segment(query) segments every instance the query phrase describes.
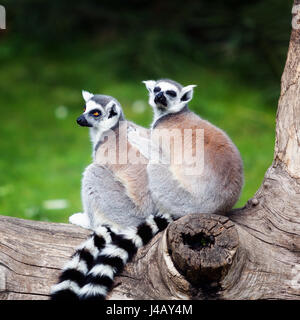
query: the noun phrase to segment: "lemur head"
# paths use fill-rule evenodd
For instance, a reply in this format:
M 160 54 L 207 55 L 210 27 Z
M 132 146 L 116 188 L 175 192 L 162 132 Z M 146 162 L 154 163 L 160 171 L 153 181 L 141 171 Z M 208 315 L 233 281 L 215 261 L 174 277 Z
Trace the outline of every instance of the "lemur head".
M 192 99 L 193 95 L 193 88 L 197 85 L 189 85 L 185 87 L 176 82 L 172 80 L 166 79 L 160 79 L 162 80 L 152 81 L 154 80 L 143 81 L 147 88 L 149 92 L 149 104 L 155 109 L 153 110 L 162 113 L 174 113 L 179 111 Z
M 77 122 L 80 126 L 84 126 L 92 128 L 103 132 L 112 128 L 117 124 L 119 120 L 123 119 L 123 114 L 121 106 L 119 102 L 114 98 L 110 96 L 104 95 L 93 94 L 86 91 L 82 91 L 82 95 L 85 101 L 84 111 L 81 116 L 77 118 Z

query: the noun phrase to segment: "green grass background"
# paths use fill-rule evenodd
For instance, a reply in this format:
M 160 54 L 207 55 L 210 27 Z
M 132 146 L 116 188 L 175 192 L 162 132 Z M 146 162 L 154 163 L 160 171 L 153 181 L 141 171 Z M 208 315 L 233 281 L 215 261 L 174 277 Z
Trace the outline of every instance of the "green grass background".
M 121 59 L 115 52 L 121 52 L 122 48 L 100 46 L 82 43 L 61 50 L 54 48 L 49 51 L 37 51 L 34 47 L 24 46 L 14 48 L 11 43 L 2 41 L 0 55 L 1 70 L 0 85 L 0 108 L 1 114 L 0 137 L 0 214 L 30 219 L 65 222 L 72 213 L 81 211 L 80 186 L 83 169 L 91 162 L 91 147 L 87 128 L 78 127 L 76 119 L 82 111 L 84 103 L 80 93 L 82 89 L 97 93 L 112 95 L 120 101 L 128 118 L 144 126 L 150 126 L 152 115 L 151 109 L 148 105 L 142 113 L 134 112 L 133 106 L 136 101 L 142 101 L 147 105 L 147 92 L 141 81 L 151 78 L 151 73 L 127 78 L 124 69 L 121 77 L 117 71 L 125 67 Z M 268 86 L 263 84 L 257 85 L 239 77 L 237 72 L 227 68 L 220 68 L 212 62 L 201 59 L 192 61 L 181 59 L 177 60 L 176 54 L 171 59 L 172 68 L 156 71 L 155 75 L 173 78 L 184 85 L 198 84 L 190 108 L 202 117 L 210 121 L 227 132 L 240 150 L 244 162 L 245 174 L 245 183 L 243 192 L 237 206 L 243 206 L 248 199 L 252 197 L 261 183 L 265 172 L 272 162 L 274 145 L 276 106 L 277 97 L 268 100 Z M 46 210 L 43 205 L 44 200 L 66 199 L 70 205 L 64 210 Z M 67 109 L 67 116 L 62 119 L 56 117 L 55 112 L 60 105 Z M 279 81 L 274 94 L 279 96 Z

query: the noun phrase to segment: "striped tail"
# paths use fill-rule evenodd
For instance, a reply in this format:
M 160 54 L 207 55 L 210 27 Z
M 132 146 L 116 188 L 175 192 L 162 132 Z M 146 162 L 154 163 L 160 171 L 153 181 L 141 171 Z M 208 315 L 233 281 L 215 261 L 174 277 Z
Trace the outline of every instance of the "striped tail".
M 86 282 L 86 277 L 90 269 L 93 267 L 95 259 L 100 253 L 102 249 L 112 241 L 111 235 L 112 233 L 111 229 L 107 226 L 99 226 L 95 231 L 85 242 L 80 245 L 72 256 L 70 261 L 65 265 L 59 279 L 58 283 L 51 288 L 51 300 L 78 300 L 80 291 Z
M 117 233 L 111 231 L 111 243 L 109 243 L 101 250 L 96 258 L 93 266 L 87 275 L 85 285 L 79 290 L 79 298 L 82 300 L 104 300 L 111 289 L 113 285 L 114 279 L 117 275 L 121 273 L 125 266 L 133 257 L 139 248 L 145 245 L 159 232 L 165 229 L 174 219 L 168 214 L 158 214 L 149 216 L 144 223 L 140 224 L 137 228 L 126 229 Z

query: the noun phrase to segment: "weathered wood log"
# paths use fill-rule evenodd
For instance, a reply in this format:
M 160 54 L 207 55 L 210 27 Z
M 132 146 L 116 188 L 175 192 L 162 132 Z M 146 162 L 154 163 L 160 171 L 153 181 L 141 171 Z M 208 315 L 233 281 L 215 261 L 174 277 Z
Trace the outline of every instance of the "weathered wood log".
M 206 284 L 217 283 L 226 275 L 231 265 L 236 253 L 238 245 L 238 236 L 234 224 L 225 217 L 212 215 L 203 215 L 196 214 L 184 217 L 177 223 L 172 224 L 168 230 L 167 235 L 167 243 L 168 251 L 177 270 L 191 283 L 197 286 L 202 286 Z
M 193 283 L 201 282 L 201 275 L 210 282 L 219 280 L 226 272 L 235 254 L 238 243 L 237 235 L 233 228 L 234 226 L 226 217 L 201 215 L 196 214 L 184 217 L 170 226 L 164 235 L 159 235 L 146 247 L 141 250 L 133 263 L 129 267 L 122 276 L 126 278 L 135 265 L 135 278 L 131 275 L 130 280 L 138 282 L 134 289 L 143 291 L 143 296 L 155 297 L 155 292 L 151 293 L 151 288 L 145 292 L 143 286 L 138 284 L 145 275 L 144 265 L 150 266 L 147 274 L 151 279 L 144 278 L 143 281 L 150 281 L 154 287 L 158 286 L 157 296 L 171 299 L 175 293 L 177 298 L 188 298 L 190 283 L 174 268 L 171 255 L 181 271 L 186 273 L 187 278 Z M 0 299 L 48 299 L 50 286 L 56 283 L 59 272 L 74 251 L 74 247 L 83 241 L 90 232 L 76 226 L 24 220 L 4 216 L 0 216 Z M 165 283 L 165 293 L 162 292 L 161 283 Z M 155 253 L 150 262 L 148 257 Z M 184 259 L 191 259 L 186 265 Z M 119 298 L 114 293 L 111 298 Z M 119 281 L 115 281 L 117 288 Z
M 50 286 L 57 281 L 57 277 L 62 267 L 73 253 L 76 246 L 85 239 L 90 232 L 86 230 L 72 225 L 23 220 L 15 218 L 0 216 L 0 299 L 48 299 Z
M 191 214 L 180 219 L 170 225 L 164 233 L 157 235 L 150 244 L 140 250 L 134 260 L 130 263 L 122 274 L 115 282 L 115 288 L 109 296 L 110 299 L 188 299 L 197 297 L 215 297 L 218 283 L 226 274 L 233 261 L 238 245 L 238 237 L 233 223 L 227 218 L 222 216 Z
M 171 224 L 163 233 L 159 234 L 146 246 L 138 251 L 137 255 L 120 276 L 116 278 L 114 288 L 108 298 L 113 299 L 300 299 L 300 134 L 300 26 L 292 30 L 286 66 L 282 78 L 282 86 L 277 115 L 276 140 L 273 163 L 266 173 L 262 185 L 245 207 L 228 213 L 227 217 L 201 214 L 192 214 L 184 217 Z M 76 246 L 86 238 L 89 231 L 70 225 L 30 221 L 0 216 L 0 299 L 47 299 L 51 286 L 56 282 L 61 269 L 74 251 Z M 295 0 L 294 4 L 299 6 L 300 0 Z

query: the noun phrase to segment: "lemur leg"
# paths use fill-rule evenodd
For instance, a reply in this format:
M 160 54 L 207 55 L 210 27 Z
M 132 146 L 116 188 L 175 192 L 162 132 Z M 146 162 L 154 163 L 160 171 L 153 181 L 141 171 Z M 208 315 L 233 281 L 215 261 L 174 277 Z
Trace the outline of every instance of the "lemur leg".
M 146 217 L 141 213 L 136 205 L 127 194 L 126 189 L 123 184 L 116 180 L 112 173 L 103 166 L 95 164 L 90 164 L 84 172 L 82 183 L 82 199 L 84 210 L 88 215 L 91 227 L 94 228 L 101 224 L 110 224 L 123 227 L 138 226 Z
M 155 201 L 160 212 L 171 214 L 178 218 L 190 213 L 211 213 L 215 212 L 219 205 L 219 200 L 215 195 L 214 189 L 215 185 L 212 178 L 205 176 L 195 182 L 191 181 L 191 185 L 197 185 L 197 189 L 188 192 L 189 185 L 183 185 L 182 182 L 177 179 L 168 165 L 158 164 L 149 164 L 147 169 L 149 178 L 149 185 L 154 201 Z M 198 177 L 189 177 L 189 179 L 196 179 Z

